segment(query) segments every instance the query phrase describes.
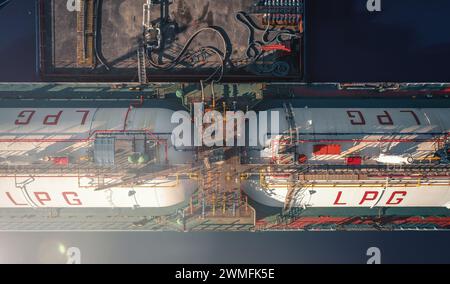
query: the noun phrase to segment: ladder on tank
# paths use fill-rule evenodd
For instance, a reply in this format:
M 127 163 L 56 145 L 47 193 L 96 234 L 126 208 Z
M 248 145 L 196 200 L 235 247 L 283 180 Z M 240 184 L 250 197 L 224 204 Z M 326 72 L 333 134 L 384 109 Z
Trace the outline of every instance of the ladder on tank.
M 289 178 L 288 180 L 287 187 L 288 190 L 286 196 L 284 204 L 283 211 L 285 213 L 289 212 L 296 201 L 302 201 L 305 196 L 305 192 L 307 188 L 304 183 L 300 181 L 299 176 L 300 173 L 304 173 L 308 171 L 308 167 L 300 172 L 292 173 Z M 306 204 L 302 205 L 306 207 Z
M 294 112 L 291 103 L 288 104 L 284 103 L 283 106 L 285 111 L 286 117 L 285 117 L 289 128 L 287 133 L 283 134 L 279 142 L 279 146 L 277 156 L 277 160 L 278 164 L 293 164 L 295 161 L 296 144 L 298 140 L 298 134 L 296 125 Z
M 139 47 L 137 51 L 138 65 L 138 73 L 139 83 L 142 84 L 147 84 L 148 82 L 147 74 L 146 69 L 146 58 L 145 49 L 142 45 L 141 47 Z
M 288 134 L 290 138 L 290 143 L 291 145 L 295 145 L 298 140 L 298 134 L 295 120 L 295 116 L 293 108 L 291 103 L 288 104 L 284 103 L 283 105 L 285 110 L 286 116 L 286 120 L 288 124 L 289 128 L 289 130 Z M 295 138 L 295 142 L 294 140 Z

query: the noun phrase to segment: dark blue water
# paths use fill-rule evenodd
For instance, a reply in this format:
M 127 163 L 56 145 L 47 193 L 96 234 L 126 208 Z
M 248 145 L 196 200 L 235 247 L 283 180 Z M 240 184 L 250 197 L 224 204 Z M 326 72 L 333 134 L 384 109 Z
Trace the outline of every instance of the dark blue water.
M 126 233 L 0 233 L 0 262 L 65 263 L 65 257 L 59 251 L 60 246 L 69 247 L 75 246 L 81 250 L 83 263 L 187 263 L 278 263 L 366 263 L 368 258 L 366 254 L 368 247 L 378 247 L 381 251 L 381 263 L 448 263 L 450 250 L 448 233 L 436 232 L 374 232 L 368 233 L 332 232 L 290 232 L 246 233 L 173 233 L 165 232 Z
M 82 249 L 82 262 L 218 263 L 331 263 L 342 262 L 363 263 L 367 260 L 366 249 L 372 246 L 380 247 L 382 254 L 382 262 L 435 263 L 450 263 L 450 232 L 395 232 L 347 233 L 343 232 L 317 233 L 189 233 L 149 232 L 145 233 L 0 233 L 0 262 L 64 262 L 64 258 L 58 251 L 61 246 L 75 246 Z M 450 81 L 450 74 L 447 70 L 450 65 L 450 0 L 383 0 L 383 13 L 369 14 L 365 9 L 365 0 L 315 0 L 309 2 L 307 49 L 307 78 L 311 81 Z M 35 58 L 35 1 L 16 0 L 0 11 L 0 81 L 32 81 L 37 80 Z
M 306 71 L 306 80 L 319 82 L 330 81 L 339 81 L 343 82 L 356 81 L 369 82 L 393 81 L 402 82 L 408 81 L 423 82 L 450 82 L 450 6 L 450 0 L 382 0 L 382 13 L 369 13 L 366 9 L 366 0 L 312 0 L 307 2 Z M 16 0 L 0 11 L 0 81 L 31 81 L 36 80 L 35 0 Z
M 38 78 L 36 70 L 36 16 L 35 1 L 29 0 L 14 0 L 0 11 L 0 81 L 34 81 Z
M 374 81 L 378 82 L 389 81 L 403 82 L 407 81 L 424 82 L 450 82 L 450 67 L 450 0 L 382 0 L 382 12 L 369 13 L 366 8 L 366 0 L 314 0 L 308 2 L 307 51 L 306 62 L 307 60 L 306 76 L 309 81 Z

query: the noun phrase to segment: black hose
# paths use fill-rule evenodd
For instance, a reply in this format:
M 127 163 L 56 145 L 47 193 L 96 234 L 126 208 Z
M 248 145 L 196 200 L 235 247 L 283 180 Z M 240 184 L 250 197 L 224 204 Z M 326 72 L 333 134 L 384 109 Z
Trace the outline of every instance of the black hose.
M 279 43 L 283 41 L 284 36 L 291 38 L 300 36 L 296 34 L 291 30 L 285 29 L 277 31 L 271 30 L 269 22 L 265 29 L 260 27 L 256 25 L 250 17 L 244 12 L 240 11 L 235 16 L 236 20 L 242 23 L 246 26 L 249 33 L 248 41 L 248 45 L 246 53 L 248 57 L 252 59 L 252 63 L 256 63 L 261 57 L 263 53 L 261 49 L 262 45 L 266 44 L 270 44 L 276 41 Z M 255 41 L 255 31 L 260 31 L 264 32 L 260 41 Z M 269 40 L 269 36 L 272 31 L 277 33 Z
M 95 27 L 94 28 L 94 34 L 95 32 L 94 39 L 94 49 L 95 55 L 99 62 L 105 67 L 107 71 L 110 71 L 110 67 L 104 62 L 98 50 L 98 45 L 97 40 L 98 42 L 98 38 L 99 30 L 98 32 L 99 26 L 100 28 L 99 22 L 101 18 L 101 7 L 100 2 L 103 0 L 98 0 L 95 2 L 96 20 L 94 23 Z
M 206 81 L 211 80 L 221 69 L 221 74 L 219 80 L 223 77 L 224 70 L 227 57 L 228 53 L 228 46 L 225 39 L 220 30 L 214 27 L 205 27 L 195 32 L 187 41 L 177 56 L 171 62 L 164 64 L 160 64 L 155 62 L 151 54 L 148 54 L 149 62 L 153 67 L 158 69 L 167 71 L 172 69 L 181 62 L 201 52 L 206 51 L 211 51 L 217 55 L 221 60 L 221 65 L 216 70 Z M 224 48 L 224 52 L 222 53 L 217 49 L 213 47 L 201 47 L 199 51 L 195 52 L 195 53 L 185 57 L 183 57 L 187 51 L 189 47 L 195 38 L 201 33 L 208 30 L 216 32 L 219 35 L 223 42 Z

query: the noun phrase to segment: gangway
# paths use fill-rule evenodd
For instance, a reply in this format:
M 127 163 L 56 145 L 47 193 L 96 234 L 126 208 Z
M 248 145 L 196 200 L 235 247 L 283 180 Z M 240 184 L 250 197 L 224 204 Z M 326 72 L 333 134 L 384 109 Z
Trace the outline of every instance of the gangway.
M 142 84 L 147 84 L 148 82 L 147 74 L 146 69 L 146 56 L 145 49 L 142 45 L 141 47 L 139 47 L 137 51 L 138 65 L 138 71 L 139 83 Z
M 95 31 L 95 0 L 80 0 L 80 11 L 77 12 L 77 63 L 79 67 L 86 67 L 93 68 L 95 65 L 95 55 L 94 51 Z

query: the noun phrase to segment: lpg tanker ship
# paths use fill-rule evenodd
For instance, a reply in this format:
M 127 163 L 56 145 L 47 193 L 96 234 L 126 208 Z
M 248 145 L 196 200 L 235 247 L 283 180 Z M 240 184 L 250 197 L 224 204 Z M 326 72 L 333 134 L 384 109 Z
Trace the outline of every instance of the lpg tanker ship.
M 265 144 L 256 146 L 177 146 L 172 131 L 181 124 L 172 115 L 180 111 L 188 121 L 194 121 L 191 100 L 196 100 L 196 94 L 182 99 L 149 99 L 143 95 L 134 100 L 108 97 L 111 93 L 97 99 L 77 99 L 61 90 L 59 99 L 3 99 L 1 104 L 0 159 L 0 224 L 3 230 L 15 229 L 130 230 L 294 230 L 447 229 L 450 223 L 449 121 L 450 105 L 447 98 L 339 98 L 261 99 L 251 105 L 242 96 L 233 106 L 223 103 L 224 110 L 239 109 L 272 115 L 277 114 L 279 122 L 267 130 Z M 245 119 L 246 135 L 250 135 L 253 125 Z M 216 114 L 226 113 L 216 107 Z M 273 127 L 278 129 L 278 133 L 271 133 Z M 205 107 L 206 113 L 214 110 Z
M 365 102 L 359 107 L 353 103 L 346 104 L 345 100 L 335 107 L 318 106 L 318 102 L 312 102 L 312 107 L 306 102 L 294 102 L 270 102 L 271 112 L 280 113 L 282 117 L 279 128 L 283 134 L 272 137 L 263 149 L 250 149 L 247 159 L 270 165 L 257 176 L 253 176 L 244 182 L 244 190 L 253 199 L 267 206 L 284 207 L 370 207 L 450 207 L 450 192 L 448 171 L 449 157 L 448 137 L 450 128 L 450 109 L 441 107 L 431 108 L 418 108 L 407 103 L 389 106 L 392 102 L 382 101 L 372 100 L 374 108 Z M 296 170 L 277 170 L 296 164 Z M 324 101 L 324 106 L 331 105 Z
M 309 72 L 337 65 L 340 71 L 351 67 L 344 55 L 330 48 L 335 37 L 324 36 L 325 45 L 311 47 L 313 21 L 308 11 L 313 1 L 294 0 L 266 1 L 259 0 L 133 1 L 111 1 L 81 0 L 78 7 L 70 7 L 66 1 L 38 0 L 36 6 L 36 72 L 43 83 L 0 83 L 0 230 L 156 230 L 201 231 L 327 230 L 450 230 L 450 100 L 450 83 L 316 83 Z M 353 7 L 345 17 L 356 16 L 358 28 L 366 15 Z M 360 45 L 346 50 L 364 50 L 358 58 L 383 58 L 380 54 L 371 55 Z M 391 65 L 381 64 L 380 70 L 394 72 L 388 67 L 407 60 L 395 59 Z M 324 58 L 325 66 L 312 66 L 313 58 Z M 247 142 L 254 135 L 265 138 L 256 145 Z M 195 105 L 200 105 L 203 120 L 197 121 Z M 370 43 L 387 42 L 370 33 Z M 198 134 L 216 143 L 198 143 Z M 271 122 L 270 129 L 260 131 L 265 119 Z M 326 60 L 337 57 L 330 50 L 340 55 L 336 64 Z M 388 36 L 389 46 L 397 36 Z M 233 135 L 228 138 L 228 124 Z

